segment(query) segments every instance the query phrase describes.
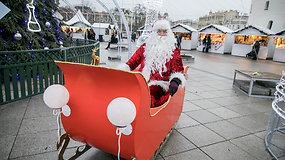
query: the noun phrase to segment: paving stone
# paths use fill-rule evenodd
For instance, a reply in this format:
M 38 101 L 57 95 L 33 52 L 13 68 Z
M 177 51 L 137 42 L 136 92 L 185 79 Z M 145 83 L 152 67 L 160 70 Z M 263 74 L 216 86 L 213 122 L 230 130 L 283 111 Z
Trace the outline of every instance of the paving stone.
M 52 109 L 45 105 L 44 101 L 43 100 L 43 94 L 42 94 L 32 97 L 30 103 L 28 107 L 24 118 L 33 118 L 44 117 L 48 117 L 53 116 L 53 109 Z
M 214 132 L 205 127 L 201 125 L 197 126 L 180 129 L 178 131 L 182 134 L 189 140 L 199 147 L 203 146 L 208 145 L 222 141 L 226 140 L 225 139 Z
M 184 101 L 182 112 L 184 112 L 198 110 L 203 109 L 194 104 L 189 101 L 185 100 L 187 101 Z
M 17 136 L 1 136 L 0 139 L 0 159 L 8 159 L 10 153 L 14 142 L 16 137 Z
M 191 86 L 190 91 L 194 93 L 197 92 L 204 92 L 211 91 L 215 91 L 216 89 L 208 85 L 203 85 L 205 86 L 200 86 L 192 87 Z
M 224 118 L 225 119 L 233 118 L 236 117 L 240 117 L 241 115 L 228 109 L 224 107 L 219 107 L 221 108 L 212 108 L 207 110 L 219 116 L 220 117 Z
M 190 93 L 185 94 L 185 99 L 189 101 L 200 99 L 201 99 L 203 98 L 195 94 L 188 92 Z
M 221 107 L 221 106 L 213 102 L 206 99 L 202 99 L 200 100 L 196 100 L 190 101 L 193 103 L 197 105 L 202 108 L 206 109 L 213 108 Z
M 257 110 L 261 112 L 271 112 L 272 108 L 272 104 L 271 106 L 272 100 L 270 103 L 266 102 L 262 102 L 252 103 L 249 105 L 249 107 Z
M 19 133 L 20 134 L 28 134 L 35 133 L 43 131 L 56 130 L 57 128 L 57 117 L 52 115 L 52 117 L 42 117 L 34 118 L 24 119 L 20 128 Z
M 217 121 L 219 122 L 215 122 L 206 124 L 204 125 L 220 135 L 226 139 L 230 139 L 238 137 L 249 134 L 249 132 L 233 124 L 226 121 Z
M 109 154 L 95 148 L 91 148 L 86 152 L 84 154 L 77 158 L 77 160 L 95 160 L 93 159 L 100 160 L 114 160 L 113 155 Z M 40 154 L 33 155 L 24 157 L 16 158 L 13 160 L 56 160 L 57 158 L 58 151 L 54 151 L 52 152 L 48 152 Z M 67 149 L 64 154 L 64 159 L 67 159 L 73 156 L 76 150 L 76 148 L 70 148 L 72 149 Z
M 238 102 L 235 98 L 231 97 L 222 97 L 218 98 L 213 98 L 209 100 L 223 106 L 231 105 L 238 104 Z
M 227 106 L 225 107 L 243 116 L 246 115 L 254 114 L 259 113 L 261 112 L 256 109 L 247 107 L 245 104 L 237 104 L 239 105 L 235 105 Z M 249 105 L 248 103 L 247 105 Z
M 266 126 L 268 125 L 269 117 L 270 119 L 270 114 L 268 113 L 258 113 L 254 114 L 248 115 L 249 118 L 253 120 Z
M 237 147 L 231 143 L 227 141 L 225 142 L 223 142 L 219 143 L 204 147 L 200 148 L 204 151 L 212 158 L 216 160 L 256 160 L 256 158 L 250 155 L 246 152 Z
M 57 133 L 56 129 L 55 131 L 44 132 L 32 134 L 22 135 L 18 135 L 15 142 L 14 146 L 12 150 L 11 157 L 9 158 L 15 158 L 25 156 L 42 153 L 46 152 L 55 151 L 56 149 Z
M 185 113 L 197 121 L 204 124 L 205 123 L 213 122 L 217 121 L 222 120 L 222 118 L 206 110 L 197 110 L 199 111 L 185 112 Z
M 166 160 L 187 160 L 191 159 L 196 160 L 211 160 L 211 158 L 210 158 L 205 154 L 201 151 L 197 149 L 193 149 L 195 150 L 192 150 L 178 154 L 172 156 L 166 157 L 163 158 Z
M 241 149 L 245 151 L 251 155 L 261 160 L 265 160 L 272 159 L 272 156 L 267 152 L 264 144 L 264 140 L 261 139 L 253 135 L 249 135 L 240 138 L 234 139 L 229 142 L 231 142 L 237 146 Z M 277 156 L 280 156 L 285 154 L 285 153 L 281 153 L 283 152 L 282 150 L 277 148 L 278 147 L 271 146 L 273 147 L 272 149 L 278 152 L 275 153 L 278 153 Z
M 266 130 L 267 126 L 264 125 L 260 123 L 258 123 L 255 121 L 246 116 L 242 117 L 239 117 L 227 120 L 230 122 L 248 131 L 252 133 L 254 133 Z
M 21 100 L 7 104 L 0 106 L 0 121 L 18 120 L 23 118 L 24 114 L 29 102 L 29 99 L 23 99 L 25 100 Z
M 11 120 L 7 119 L 9 120 L 1 120 L 0 123 L 0 137 L 5 136 L 9 136 L 7 135 L 13 136 L 17 135 L 22 120 L 20 119 Z
M 201 124 L 200 123 L 196 121 L 184 113 L 181 113 L 181 115 L 176 124 L 176 128 L 175 126 L 176 129 L 188 127 L 193 126 Z
M 198 93 L 194 93 L 200 96 L 201 97 L 203 97 L 203 99 L 209 99 L 222 97 L 223 96 L 210 92 L 196 92 Z
M 174 131 L 167 142 L 163 149 L 161 150 L 160 154 L 164 157 L 171 155 L 172 155 L 186 151 L 192 149 L 197 148 L 194 145 L 179 133 L 176 131 Z

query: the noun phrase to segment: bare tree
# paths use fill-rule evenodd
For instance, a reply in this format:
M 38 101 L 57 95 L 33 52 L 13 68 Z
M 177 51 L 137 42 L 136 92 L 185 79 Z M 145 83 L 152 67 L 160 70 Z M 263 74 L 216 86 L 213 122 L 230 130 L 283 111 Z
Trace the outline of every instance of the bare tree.
M 144 26 L 146 15 L 146 8 L 141 4 L 137 4 L 133 9 L 134 22 L 133 25 L 133 31 L 137 31 L 137 29 L 143 26 Z

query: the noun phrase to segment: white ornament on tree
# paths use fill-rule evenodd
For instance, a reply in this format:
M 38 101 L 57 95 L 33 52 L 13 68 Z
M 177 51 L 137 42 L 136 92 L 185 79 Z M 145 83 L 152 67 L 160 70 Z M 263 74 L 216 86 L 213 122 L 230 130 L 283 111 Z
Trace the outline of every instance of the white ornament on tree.
M 47 21 L 45 24 L 46 27 L 50 27 L 51 24 L 49 24 L 51 23 Z
M 17 31 L 18 32 L 14 35 L 14 39 L 17 40 L 21 40 L 22 39 L 22 35 Z

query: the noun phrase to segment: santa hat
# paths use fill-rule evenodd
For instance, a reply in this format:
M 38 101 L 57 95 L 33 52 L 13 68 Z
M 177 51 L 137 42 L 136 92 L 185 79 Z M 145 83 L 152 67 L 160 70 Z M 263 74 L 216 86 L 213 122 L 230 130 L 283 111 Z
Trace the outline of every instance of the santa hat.
M 156 32 L 160 29 L 171 30 L 170 24 L 169 21 L 165 20 L 159 20 L 155 22 L 153 26 L 152 31 Z

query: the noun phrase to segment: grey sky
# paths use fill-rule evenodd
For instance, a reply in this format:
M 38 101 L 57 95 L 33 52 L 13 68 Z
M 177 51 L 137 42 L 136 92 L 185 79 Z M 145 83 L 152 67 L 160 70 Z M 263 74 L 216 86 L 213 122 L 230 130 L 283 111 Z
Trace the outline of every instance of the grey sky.
M 232 9 L 233 10 L 237 10 L 240 12 L 245 13 L 249 13 L 251 4 L 251 0 L 164 0 L 161 8 L 160 11 L 164 13 L 165 12 L 169 13 L 169 15 L 172 20 L 189 19 L 196 19 L 201 16 L 208 14 L 209 11 L 223 11 Z M 97 8 L 95 9 L 101 11 L 103 10 L 101 6 L 95 1 L 97 0 L 66 0 L 73 5 L 83 4 L 87 4 L 89 6 Z M 144 1 L 142 0 L 117 0 L 117 1 L 122 8 L 133 8 L 136 4 L 141 3 Z M 109 8 L 113 8 L 114 6 L 112 0 L 100 0 Z M 67 5 L 61 0 L 59 1 L 63 5 Z

